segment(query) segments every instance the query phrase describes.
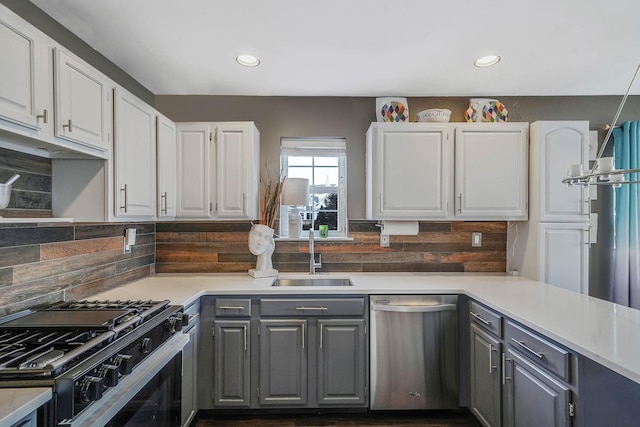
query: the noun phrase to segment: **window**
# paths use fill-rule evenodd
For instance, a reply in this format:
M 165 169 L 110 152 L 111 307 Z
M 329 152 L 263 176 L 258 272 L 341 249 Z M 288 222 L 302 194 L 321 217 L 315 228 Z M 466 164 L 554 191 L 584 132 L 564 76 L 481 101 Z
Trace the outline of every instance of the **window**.
M 329 237 L 347 237 L 346 200 L 346 141 L 341 138 L 330 139 L 296 138 L 283 138 L 281 142 L 281 166 L 284 175 L 291 178 L 305 178 L 309 180 L 309 201 L 308 206 L 299 208 L 303 223 L 302 227 L 303 231 L 312 229 L 317 236 L 320 225 L 328 225 L 329 231 Z M 280 234 L 288 237 L 288 208 L 284 206 L 281 210 Z

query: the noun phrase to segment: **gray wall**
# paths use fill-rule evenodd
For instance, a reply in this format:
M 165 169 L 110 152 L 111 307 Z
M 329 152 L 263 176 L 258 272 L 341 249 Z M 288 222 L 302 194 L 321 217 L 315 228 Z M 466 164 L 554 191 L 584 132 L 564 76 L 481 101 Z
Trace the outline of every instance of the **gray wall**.
M 151 92 L 105 57 L 99 53 L 29 1 L 25 0 L 0 0 L 0 3 L 6 6 L 24 19 L 40 29 L 43 32 L 69 50 L 96 68 L 123 87 L 152 106 L 154 105 L 154 94 Z

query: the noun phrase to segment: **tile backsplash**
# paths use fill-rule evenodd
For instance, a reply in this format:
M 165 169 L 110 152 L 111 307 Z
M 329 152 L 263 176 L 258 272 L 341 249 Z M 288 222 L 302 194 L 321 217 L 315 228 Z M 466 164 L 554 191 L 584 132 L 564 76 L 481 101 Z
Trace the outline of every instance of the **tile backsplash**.
M 0 315 L 8 314 L 31 306 L 63 300 L 82 299 L 93 294 L 154 274 L 155 250 L 155 224 L 151 222 L 130 224 L 0 224 Z M 123 240 L 125 228 L 137 228 L 137 241 L 130 254 L 123 254 Z
M 506 254 L 507 222 L 420 222 L 418 235 L 412 236 L 390 236 L 390 247 L 380 247 L 379 242 L 380 232 L 374 221 L 353 220 L 349 221 L 349 241 L 324 241 L 316 239 L 316 253 L 322 253 L 322 272 L 506 272 Z M 244 272 L 255 267 L 256 257 L 249 252 L 247 244 L 251 222 L 179 222 L 157 223 L 156 238 L 156 272 L 162 273 L 185 272 Z M 281 272 L 307 272 L 309 267 L 308 243 L 304 241 L 278 241 L 272 258 L 274 267 Z M 482 247 L 471 247 L 471 232 L 482 232 Z
M 92 223 L 0 224 L 0 315 L 9 314 L 28 307 L 63 300 L 87 298 L 97 293 L 156 273 L 189 273 L 244 272 L 255 267 L 256 257 L 248 250 L 249 221 L 201 222 Z M 390 236 L 390 247 L 379 246 L 379 229 L 374 221 L 351 220 L 349 224 L 349 240 L 339 241 L 316 240 L 316 252 L 322 254 L 322 267 L 318 272 L 505 272 L 507 222 L 420 222 L 418 234 L 413 236 Z M 277 241 L 273 259 L 274 267 L 282 272 L 307 272 L 309 264 L 308 243 L 304 241 L 282 241 Z M 129 227 L 137 228 L 137 241 L 130 254 L 123 254 L 123 231 Z M 482 247 L 471 247 L 471 232 L 482 232 Z

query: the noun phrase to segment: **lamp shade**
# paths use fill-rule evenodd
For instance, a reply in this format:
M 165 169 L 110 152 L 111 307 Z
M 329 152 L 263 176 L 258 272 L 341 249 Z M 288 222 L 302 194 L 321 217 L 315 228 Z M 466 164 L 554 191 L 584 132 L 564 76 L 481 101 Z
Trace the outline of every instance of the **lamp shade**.
M 308 198 L 309 180 L 302 178 L 286 178 L 284 184 L 281 200 L 281 205 L 298 206 L 308 206 Z

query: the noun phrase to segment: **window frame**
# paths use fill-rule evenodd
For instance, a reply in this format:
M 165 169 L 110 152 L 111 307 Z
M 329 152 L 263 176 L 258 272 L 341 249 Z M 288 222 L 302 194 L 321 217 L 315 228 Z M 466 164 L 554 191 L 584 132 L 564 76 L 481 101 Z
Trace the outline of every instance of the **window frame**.
M 347 161 L 346 138 L 315 138 L 302 137 L 298 138 L 281 138 L 280 161 L 282 174 L 288 177 L 289 167 L 289 157 L 327 157 L 338 158 L 338 186 L 314 185 L 312 179 L 309 184 L 309 195 L 316 194 L 323 194 L 337 192 L 338 197 L 337 218 L 337 230 L 329 230 L 328 238 L 348 238 L 348 230 L 347 207 L 346 199 L 347 191 Z M 288 219 L 289 207 L 281 205 L 280 212 L 279 231 L 282 238 L 288 238 Z M 316 227 L 316 218 L 319 212 L 325 212 L 308 207 L 300 212 L 312 212 L 312 225 Z M 316 166 L 312 159 L 312 165 L 303 167 L 318 168 L 327 166 L 322 165 Z M 314 237 L 319 238 L 319 230 L 313 229 Z M 307 238 L 301 235 L 300 239 Z

